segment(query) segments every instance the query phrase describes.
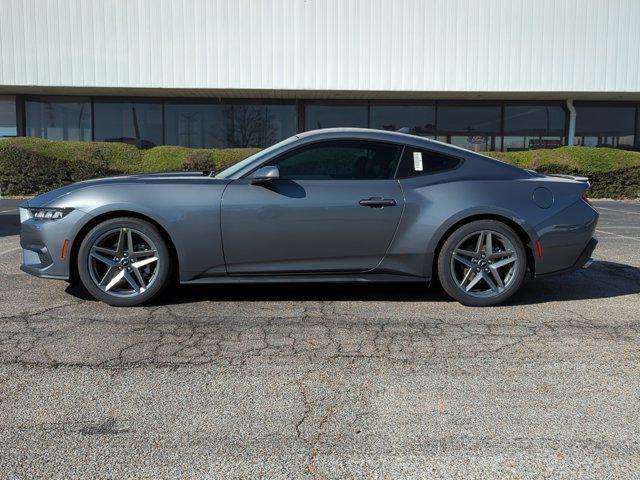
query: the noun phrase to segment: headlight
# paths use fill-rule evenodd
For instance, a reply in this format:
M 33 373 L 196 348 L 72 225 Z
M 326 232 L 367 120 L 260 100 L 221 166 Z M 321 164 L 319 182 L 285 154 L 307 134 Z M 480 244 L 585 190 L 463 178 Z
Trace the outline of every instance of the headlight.
M 29 208 L 29 211 L 33 217 L 37 220 L 57 220 L 62 218 L 68 214 L 74 209 L 70 208 L 55 208 L 43 207 L 41 208 Z

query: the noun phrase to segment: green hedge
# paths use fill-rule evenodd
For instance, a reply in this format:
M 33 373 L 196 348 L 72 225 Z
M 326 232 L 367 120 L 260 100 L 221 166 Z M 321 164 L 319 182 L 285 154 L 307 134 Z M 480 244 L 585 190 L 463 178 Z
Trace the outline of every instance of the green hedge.
M 206 170 L 214 172 L 220 171 L 260 150 L 253 148 L 231 149 L 193 149 L 177 146 L 160 146 L 145 151 L 127 144 L 112 142 L 91 142 L 53 141 L 36 138 L 20 137 L 0 141 L 0 192 L 4 195 L 29 195 L 38 194 L 71 183 L 103 176 L 153 172 L 164 172 L 188 170 Z
M 589 195 L 594 198 L 640 198 L 640 152 L 606 148 L 580 147 L 561 147 L 556 149 L 546 149 L 517 152 L 486 152 L 485 154 L 494 158 L 545 174 L 564 174 L 584 176 L 589 178 L 591 185 Z
M 177 146 L 161 146 L 146 150 L 140 150 L 133 146 L 120 143 L 54 141 L 35 138 L 15 138 L 0 141 L 0 188 L 3 195 L 30 195 L 44 192 L 69 183 L 102 176 L 160 171 L 220 171 L 258 151 L 254 148 L 234 149 L 193 149 Z M 519 152 L 486 152 L 490 156 L 523 167 L 546 173 L 556 173 L 588 176 L 592 184 L 591 197 L 640 198 L 640 153 L 615 149 L 579 147 L 562 147 L 551 150 L 539 150 Z

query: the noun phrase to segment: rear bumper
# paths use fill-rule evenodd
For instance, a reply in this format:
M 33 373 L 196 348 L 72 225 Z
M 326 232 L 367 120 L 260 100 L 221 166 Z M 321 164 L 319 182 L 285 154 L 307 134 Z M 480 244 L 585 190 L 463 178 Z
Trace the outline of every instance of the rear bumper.
M 587 268 L 591 265 L 592 261 L 591 257 L 599 241 L 594 237 L 592 237 L 587 244 L 584 249 L 580 254 L 578 258 L 572 266 L 559 270 L 536 275 L 536 277 L 545 277 L 558 274 L 567 273 L 577 270 L 581 268 Z
M 594 237 L 598 216 L 597 211 L 581 199 L 553 215 L 533 228 L 539 233 L 534 245 L 535 277 L 540 276 L 570 271 L 580 267 L 587 261 L 598 241 Z

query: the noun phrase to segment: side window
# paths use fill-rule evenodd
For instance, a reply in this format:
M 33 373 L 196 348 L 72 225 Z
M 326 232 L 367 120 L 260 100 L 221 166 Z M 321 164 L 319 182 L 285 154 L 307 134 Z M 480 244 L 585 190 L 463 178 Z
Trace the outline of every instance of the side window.
M 387 143 L 356 140 L 338 140 L 317 143 L 286 153 L 272 161 L 269 165 L 277 165 L 279 169 L 281 178 L 295 180 L 348 180 L 389 179 L 393 178 L 402 150 L 402 146 Z
M 434 173 L 452 169 L 458 166 L 460 159 L 443 154 L 422 149 L 416 149 L 406 145 L 397 173 L 396 178 L 408 178 L 427 175 Z

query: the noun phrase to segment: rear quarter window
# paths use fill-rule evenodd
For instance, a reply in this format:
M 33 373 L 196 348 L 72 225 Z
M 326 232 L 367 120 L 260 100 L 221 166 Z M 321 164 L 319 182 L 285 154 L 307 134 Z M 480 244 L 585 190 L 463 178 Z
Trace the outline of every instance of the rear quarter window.
M 461 160 L 455 157 L 423 149 L 419 149 L 406 146 L 403 153 L 395 178 L 407 178 L 418 177 L 453 169 L 460 164 Z

